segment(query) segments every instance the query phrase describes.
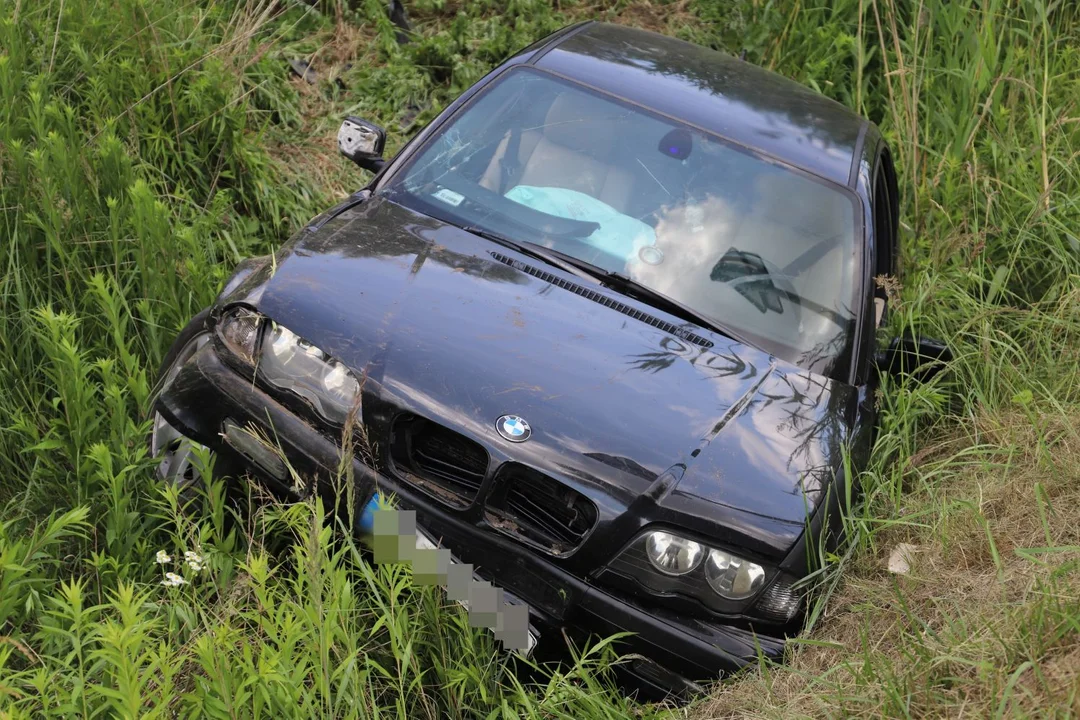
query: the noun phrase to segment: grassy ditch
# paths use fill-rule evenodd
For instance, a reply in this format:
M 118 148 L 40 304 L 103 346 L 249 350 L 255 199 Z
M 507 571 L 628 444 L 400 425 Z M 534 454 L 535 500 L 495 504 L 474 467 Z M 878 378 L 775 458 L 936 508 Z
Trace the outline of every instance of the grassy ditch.
M 846 519 L 850 538 L 822 572 L 810 630 L 785 666 L 754 669 L 686 710 L 697 717 L 1070 715 L 1080 712 L 1080 504 L 1080 11 L 1060 1 L 796 0 L 563 2 L 418 0 L 407 3 L 415 33 L 401 46 L 380 2 L 235 0 L 0 0 L 0 655 L 0 702 L 6 715 L 206 716 L 615 717 L 667 714 L 623 699 L 610 683 L 611 644 L 580 648 L 578 661 L 538 685 L 522 686 L 485 633 L 468 628 L 464 614 L 431 588 L 411 588 L 407 569 L 369 565 L 316 505 L 261 502 L 240 522 L 228 522 L 220 485 L 210 488 L 198 519 L 182 512 L 175 492 L 156 487 L 146 449 L 146 404 L 157 365 L 176 332 L 211 299 L 239 258 L 273 250 L 311 216 L 364 179 L 334 153 L 333 130 L 344 113 L 366 116 L 389 128 L 391 151 L 504 56 L 572 20 L 594 17 L 645 26 L 747 57 L 814 87 L 876 120 L 893 144 L 901 176 L 903 259 L 892 331 L 907 327 L 949 340 L 958 358 L 930 384 L 890 383 L 878 399 L 885 414 L 872 465 L 859 479 L 862 498 Z M 883 566 L 901 541 L 917 547 L 909 574 L 892 575 Z M 304 60 L 316 72 L 312 83 L 293 75 L 287 60 Z M 186 584 L 163 587 L 164 572 L 176 572 Z M 201 571 L 184 562 L 185 551 L 199 554 Z

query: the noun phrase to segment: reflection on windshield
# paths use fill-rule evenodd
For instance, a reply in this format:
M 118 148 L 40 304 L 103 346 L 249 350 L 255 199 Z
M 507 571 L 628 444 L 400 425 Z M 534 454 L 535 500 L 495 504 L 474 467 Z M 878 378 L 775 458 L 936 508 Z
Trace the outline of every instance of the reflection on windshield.
M 848 347 L 856 275 L 854 205 L 849 194 L 692 129 L 531 69 L 512 69 L 468 106 L 394 179 L 388 191 L 399 202 L 454 223 L 516 240 L 538 243 L 606 270 L 621 273 L 691 308 L 784 359 L 824 374 L 831 372 Z

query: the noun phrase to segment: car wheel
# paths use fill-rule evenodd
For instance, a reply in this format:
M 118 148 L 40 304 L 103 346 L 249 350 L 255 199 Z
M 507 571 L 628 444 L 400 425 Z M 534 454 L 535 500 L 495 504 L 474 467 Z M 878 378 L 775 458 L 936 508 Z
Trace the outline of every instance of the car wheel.
M 158 460 L 156 471 L 159 478 L 164 482 L 178 486 L 181 492 L 181 499 L 187 501 L 198 495 L 198 490 L 202 485 L 202 478 L 194 460 L 194 450 L 205 447 L 184 436 L 178 429 L 173 427 L 160 412 L 154 411 L 149 442 L 151 456 Z M 168 388 L 178 375 L 185 363 L 210 341 L 210 333 L 205 330 L 205 321 L 209 313 L 208 308 L 195 316 L 176 339 L 163 360 L 155 389 L 155 397 Z

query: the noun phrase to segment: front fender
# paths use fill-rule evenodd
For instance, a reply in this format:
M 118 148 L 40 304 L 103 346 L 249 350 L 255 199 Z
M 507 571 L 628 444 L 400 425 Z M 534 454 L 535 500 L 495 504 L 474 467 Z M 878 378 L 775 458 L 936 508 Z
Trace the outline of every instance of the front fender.
M 217 305 L 223 300 L 234 292 L 243 282 L 260 269 L 265 266 L 270 259 L 272 255 L 263 255 L 243 259 L 237 264 L 232 275 L 224 285 L 217 297 L 214 304 Z

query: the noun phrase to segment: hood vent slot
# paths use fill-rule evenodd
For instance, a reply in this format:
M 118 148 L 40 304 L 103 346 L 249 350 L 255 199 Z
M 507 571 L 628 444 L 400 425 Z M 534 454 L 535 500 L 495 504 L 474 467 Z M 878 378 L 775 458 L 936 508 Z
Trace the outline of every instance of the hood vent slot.
M 573 282 L 568 281 L 558 276 L 497 252 L 490 252 L 491 256 L 497 261 L 527 274 L 638 320 L 683 340 L 705 348 L 710 348 L 715 345 L 711 340 L 691 332 L 680 326 L 644 312 L 601 293 Z

